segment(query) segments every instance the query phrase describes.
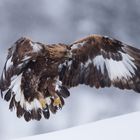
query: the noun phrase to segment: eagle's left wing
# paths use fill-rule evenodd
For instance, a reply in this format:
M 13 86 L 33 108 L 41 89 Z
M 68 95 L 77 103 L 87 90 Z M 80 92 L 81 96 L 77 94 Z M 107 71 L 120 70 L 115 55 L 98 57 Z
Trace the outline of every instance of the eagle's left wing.
M 93 35 L 78 41 L 72 44 L 71 47 L 72 59 L 68 61 L 63 64 L 61 64 L 60 71 L 60 79 L 64 85 L 70 88 L 76 86 L 80 84 L 84 84 L 88 85 L 92 87 L 95 86 L 96 88 L 103 87 L 109 87 L 112 85 L 121 89 L 132 89 L 138 92 L 140 92 L 140 50 L 125 44 L 117 40 L 102 36 L 97 35 Z

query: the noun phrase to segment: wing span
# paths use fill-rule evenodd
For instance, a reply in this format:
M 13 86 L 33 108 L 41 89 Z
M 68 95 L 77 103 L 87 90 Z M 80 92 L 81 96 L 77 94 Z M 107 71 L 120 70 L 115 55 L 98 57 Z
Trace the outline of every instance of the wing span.
M 112 86 L 112 85 L 121 89 L 132 89 L 136 91 L 136 92 L 140 92 L 140 50 L 125 44 L 117 40 L 102 36 L 97 35 L 93 35 L 88 37 L 81 40 L 77 41 L 71 45 L 72 59 L 68 61 L 61 65 L 60 75 L 60 79 L 64 85 L 70 88 L 71 87 L 77 86 L 79 84 L 84 84 L 88 85 L 92 87 L 94 86 L 97 88 L 102 87 L 108 87 Z

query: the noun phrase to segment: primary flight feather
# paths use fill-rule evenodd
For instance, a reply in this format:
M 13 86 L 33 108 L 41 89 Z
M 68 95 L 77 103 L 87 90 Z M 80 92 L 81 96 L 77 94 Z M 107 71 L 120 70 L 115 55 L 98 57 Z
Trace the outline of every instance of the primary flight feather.
M 88 85 L 92 87 L 100 88 L 113 86 L 117 87 L 121 89 L 131 89 L 139 93 L 140 93 L 140 50 L 133 47 L 125 44 L 117 40 L 109 38 L 104 36 L 96 35 L 92 35 L 77 41 L 70 45 L 62 44 L 51 44 L 49 45 L 31 41 L 30 39 L 24 37 L 15 42 L 13 46 L 9 50 L 6 62 L 1 76 L 0 85 L 1 94 L 4 99 L 9 102 L 9 109 L 11 110 L 15 109 L 18 118 L 24 116 L 26 121 L 34 120 L 40 120 L 44 116 L 47 120 L 50 116 L 50 112 L 54 113 L 64 105 L 64 98 L 68 97 L 70 94 L 68 89 L 82 84 Z

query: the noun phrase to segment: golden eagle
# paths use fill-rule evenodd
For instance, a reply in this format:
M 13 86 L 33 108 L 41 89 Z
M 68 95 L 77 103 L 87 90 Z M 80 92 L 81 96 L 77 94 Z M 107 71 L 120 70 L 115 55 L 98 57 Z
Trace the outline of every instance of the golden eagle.
M 77 86 L 80 84 L 84 84 L 92 87 L 101 88 L 113 86 L 122 89 L 131 89 L 137 92 L 140 92 L 140 50 L 133 47 L 125 44 L 115 39 L 109 38 L 105 36 L 96 35 L 92 35 L 77 41 L 70 45 L 62 44 L 43 44 L 38 42 L 34 42 L 27 38 L 23 37 L 16 41 L 13 45 L 9 50 L 7 58 L 2 74 L 1 78 L 0 83 L 1 94 L 4 99 L 9 102 L 9 109 L 11 110 L 15 109 L 18 118 L 24 116 L 26 121 L 34 120 L 40 120 L 44 116 L 47 120 L 50 116 L 50 112 L 54 113 L 64 105 L 64 98 L 68 97 L 70 94 L 68 90 L 69 88 Z

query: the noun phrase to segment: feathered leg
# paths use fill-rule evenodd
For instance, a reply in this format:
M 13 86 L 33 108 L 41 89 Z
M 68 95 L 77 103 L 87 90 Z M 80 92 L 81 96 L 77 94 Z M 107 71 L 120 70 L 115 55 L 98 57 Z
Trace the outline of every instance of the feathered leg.
M 61 106 L 63 106 L 60 98 L 58 94 L 56 93 L 60 91 L 60 86 L 62 86 L 60 81 L 59 81 L 56 79 L 49 79 L 48 82 L 48 91 L 50 95 L 53 99 L 53 106 L 55 106 L 61 108 L 63 107 Z

